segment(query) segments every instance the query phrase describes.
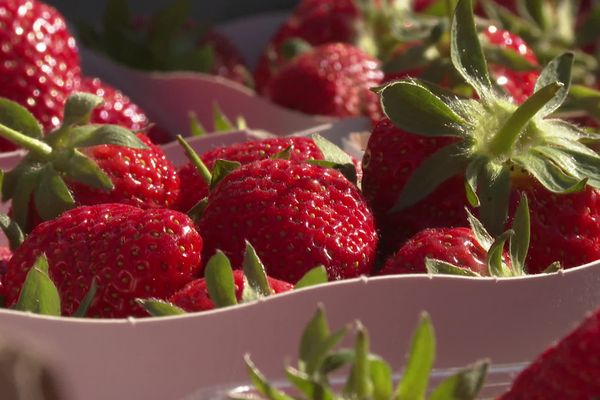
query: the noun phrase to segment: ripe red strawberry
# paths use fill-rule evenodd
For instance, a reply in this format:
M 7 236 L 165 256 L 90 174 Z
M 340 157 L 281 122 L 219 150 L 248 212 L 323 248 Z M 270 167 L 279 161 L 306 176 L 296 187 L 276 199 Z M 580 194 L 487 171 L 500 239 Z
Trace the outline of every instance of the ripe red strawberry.
M 291 146 L 290 161 L 302 161 L 310 159 L 322 159 L 323 155 L 312 139 L 304 137 L 288 137 L 284 138 L 274 138 L 241 143 L 215 149 L 201 155 L 202 160 L 210 170 L 218 159 L 238 162 L 245 164 L 274 156 Z M 177 208 L 185 213 L 208 194 L 208 186 L 192 163 L 189 162 L 178 170 L 181 183 L 180 199 Z
M 135 134 L 117 125 L 85 125 L 96 105 L 102 100 L 91 94 L 77 93 L 68 98 L 65 108 L 65 120 L 61 128 L 44 137 L 35 119 L 17 104 L 0 98 L 0 107 L 10 125 L 0 130 L 0 134 L 25 147 L 30 153 L 14 168 L 6 174 L 2 193 L 4 202 L 12 199 L 13 218 L 27 231 L 35 225 L 37 213 L 43 220 L 52 219 L 64 211 L 78 205 L 88 205 L 102 203 L 125 203 L 145 208 L 167 208 L 176 203 L 179 193 L 179 180 L 176 169 L 165 156 L 161 148 L 152 144 L 144 134 Z M 29 198 L 35 207 L 34 214 L 29 211 Z
M 346 43 L 355 43 L 359 36 L 361 13 L 355 0 L 302 0 L 290 16 L 277 31 L 263 52 L 258 62 L 254 75 L 255 85 L 259 93 L 263 93 L 272 77 L 273 71 L 278 69 L 288 61 L 282 53 L 282 45 L 292 39 L 301 39 L 314 46 L 337 42 Z
M 179 195 L 180 185 L 176 167 L 168 160 L 160 147 L 155 145 L 143 134 L 136 135 L 149 149 L 136 149 L 122 146 L 110 145 L 103 145 L 90 148 L 86 152 L 112 181 L 114 189 L 110 190 L 96 189 L 82 183 L 72 181 L 68 182 L 69 186 L 78 205 L 89 205 L 103 203 L 124 203 L 143 208 L 169 208 L 175 204 Z
M 175 211 L 163 209 L 144 210 L 124 204 L 103 204 L 75 208 L 50 221 L 38 225 L 15 252 L 9 264 L 5 280 L 7 307 L 15 304 L 28 271 L 42 252 L 48 257 L 49 275 L 57 287 L 61 298 L 63 315 L 72 315 L 87 292 L 94 278 L 98 288 L 87 314 L 93 317 L 111 317 L 142 316 L 147 314 L 134 302 L 137 297 L 167 297 L 185 285 L 200 273 L 200 256 L 202 249 L 202 240 L 188 216 Z
M 205 240 L 204 256 L 208 259 L 219 248 L 230 258 L 232 265 L 241 266 L 245 240 L 251 242 L 265 265 L 267 274 L 274 278 L 294 283 L 309 270 L 318 265 L 324 265 L 330 279 L 342 279 L 369 273 L 373 268 L 377 239 L 372 214 L 357 188 L 336 170 L 308 164 L 279 159 L 267 159 L 242 166 L 225 177 L 209 195 L 208 204 L 199 225 Z
M 138 131 L 147 127 L 149 121 L 143 110 L 135 104 L 125 95 L 117 89 L 97 78 L 87 77 L 82 77 L 81 82 L 76 86 L 76 91 L 81 92 L 90 93 L 103 98 L 103 104 L 95 109 L 92 114 L 91 122 L 101 124 L 112 124 L 119 125 L 131 130 Z
M 382 82 L 383 76 L 378 61 L 357 48 L 343 43 L 333 43 L 324 45 L 299 55 L 283 67 L 279 71 L 271 80 L 264 94 L 277 104 L 309 114 L 325 115 L 343 117 L 365 115 L 374 120 L 379 120 L 381 113 L 377 95 L 369 90 L 373 87 L 377 86 Z
M 362 163 L 363 176 L 362 181 L 363 193 L 375 215 L 378 229 L 381 234 L 380 251 L 384 256 L 395 252 L 403 242 L 425 228 L 463 226 L 467 223 L 464 207 L 466 200 L 461 177 L 456 177 L 446 182 L 419 203 L 400 212 L 390 213 L 408 179 L 424 160 L 438 150 L 454 141 L 452 138 L 424 137 L 408 133 L 395 127 L 386 117 L 376 124 L 367 145 Z
M 252 78 L 244 59 L 236 45 L 227 37 L 218 31 L 211 29 L 206 32 L 199 42 L 199 46 L 209 46 L 213 52 L 213 61 L 210 73 L 230 79 L 241 84 L 248 85 L 252 84 Z
M 495 82 L 505 90 L 517 103 L 521 103 L 533 94 L 536 80 L 540 76 L 537 69 L 538 61 L 534 53 L 523 39 L 517 35 L 509 31 L 501 29 L 494 25 L 491 25 L 483 30 L 483 46 L 492 46 L 501 49 L 511 50 L 531 64 L 531 70 L 525 71 L 518 71 L 498 63 L 490 63 L 489 68 Z
M 583 320 L 575 329 L 541 354 L 515 378 L 509 391 L 499 397 L 499 400 L 532 400 L 555 399 L 585 400 L 597 398 L 600 394 L 600 308 Z
M 596 199 L 600 184 L 600 177 L 595 166 L 600 165 L 600 156 L 584 144 L 588 134 L 566 122 L 548 117 L 564 102 L 568 93 L 573 55 L 566 53 L 554 59 L 542 72 L 536 84 L 536 93 L 520 106 L 495 94 L 473 23 L 470 0 L 459 0 L 453 24 L 467 28 L 453 30 L 452 51 L 456 70 L 476 91 L 481 100 L 463 99 L 447 96 L 436 90 L 430 91 L 424 83 L 416 80 L 400 81 L 387 86 L 381 91 L 383 108 L 397 127 L 423 136 L 423 140 L 454 138 L 449 143 L 421 162 L 405 181 L 393 210 L 404 214 L 457 177 L 464 177 L 463 185 L 469 205 L 477 209 L 480 218 L 491 234 L 497 235 L 504 230 L 510 211 L 523 191 L 530 199 L 532 220 L 531 233 L 531 250 L 528 262 L 529 272 L 538 272 L 546 268 L 549 262 L 559 261 L 565 268 L 584 262 L 600 259 L 600 248 L 595 243 L 599 241 L 594 222 L 600 214 Z M 394 140 L 392 135 L 387 142 L 391 149 Z M 581 235 L 589 237 L 589 241 L 581 241 Z M 402 165 L 390 166 L 399 171 Z M 442 216 L 440 226 L 447 220 Z M 451 203 L 455 210 L 459 204 Z M 423 213 L 425 219 L 432 215 Z
M 179 307 L 188 312 L 203 311 L 214 309 L 214 305 L 209 295 L 205 279 L 201 278 L 190 282 L 186 286 L 175 293 L 168 298 L 169 302 Z M 242 270 L 234 270 L 233 273 L 235 285 L 235 293 L 238 301 L 242 298 L 242 294 L 244 287 L 244 274 Z M 283 281 L 267 277 L 269 283 L 274 293 L 282 293 L 293 289 L 293 285 Z
M 3 297 L 5 294 L 5 286 L 4 282 L 8 264 L 12 256 L 12 252 L 9 248 L 4 246 L 0 246 L 0 297 Z
M 5 0 L 0 3 L 0 87 L 0 97 L 5 97 L 17 102 L 31 111 L 42 124 L 46 131 L 58 127 L 61 121 L 64 102 L 76 85 L 80 75 L 79 57 L 75 41 L 69 31 L 63 16 L 54 8 L 36 0 Z M 2 139 L 0 149 L 5 150 L 15 149 L 13 145 Z
M 481 30 L 480 35 L 484 52 L 491 55 L 495 55 L 495 59 L 489 63 L 491 77 L 499 87 L 503 88 L 507 95 L 511 96 L 514 101 L 521 103 L 533 93 L 536 80 L 539 76 L 538 61 L 534 53 L 521 37 L 509 31 L 501 29 L 494 25 L 490 25 Z M 446 42 L 426 43 L 422 39 L 397 45 L 391 60 L 385 67 L 386 71 L 385 82 L 411 77 L 420 77 L 451 89 L 458 84 L 464 82 L 455 73 L 452 67 L 448 62 L 445 48 Z M 511 52 L 529 65 L 524 70 L 512 68 L 509 61 L 498 59 L 498 54 L 506 51 Z M 433 51 L 438 55 L 432 59 L 415 57 L 411 52 L 420 47 Z M 394 57 L 401 61 L 400 68 L 394 65 Z
M 488 268 L 486 260 L 487 252 L 477 241 L 471 229 L 463 227 L 455 228 L 436 228 L 426 229 L 418 233 L 407 241 L 392 257 L 388 258 L 379 273 L 380 275 L 415 273 L 426 273 L 425 259 L 430 258 L 440 260 L 469 270 L 483 276 L 488 275 Z

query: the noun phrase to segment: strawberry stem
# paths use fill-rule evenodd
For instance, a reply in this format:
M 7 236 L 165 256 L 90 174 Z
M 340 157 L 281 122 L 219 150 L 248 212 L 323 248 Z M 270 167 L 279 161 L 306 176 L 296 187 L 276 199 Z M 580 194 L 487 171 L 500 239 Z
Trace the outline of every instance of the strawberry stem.
M 177 135 L 176 138 L 179 143 L 184 149 L 188 158 L 196 168 L 205 182 L 210 186 L 212 179 L 212 174 L 195 151 L 193 149 L 181 135 Z
M 511 116 L 497 134 L 493 138 L 491 142 L 491 149 L 493 154 L 498 155 L 508 154 L 511 150 L 519 137 L 523 129 L 529 122 L 549 101 L 553 99 L 555 94 L 559 91 L 563 84 L 559 82 L 555 82 L 539 90 L 530 97 L 521 105 L 517 109 Z
M 0 136 L 19 146 L 31 151 L 43 157 L 49 156 L 52 152 L 52 147 L 45 143 L 37 139 L 27 136 L 22 133 L 8 127 L 4 125 L 0 124 Z

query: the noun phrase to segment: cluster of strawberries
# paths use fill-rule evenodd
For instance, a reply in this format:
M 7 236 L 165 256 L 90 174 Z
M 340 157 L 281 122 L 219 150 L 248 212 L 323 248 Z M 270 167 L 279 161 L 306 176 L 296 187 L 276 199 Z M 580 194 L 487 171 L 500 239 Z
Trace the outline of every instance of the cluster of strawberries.
M 577 43 L 549 34 L 548 19 L 563 9 L 537 1 L 515 15 L 515 4 L 479 5 L 474 10 L 495 20 L 474 19 L 472 1 L 461 0 L 448 20 L 447 1 L 414 3 L 415 10 L 402 8 L 393 1 L 303 0 L 281 27 L 262 56 L 254 76 L 257 91 L 278 103 L 308 113 L 338 116 L 366 115 L 373 120 L 373 130 L 361 163 L 322 138 L 288 137 L 241 143 L 196 155 L 182 139 L 191 162 L 177 169 L 148 135 L 149 119 L 119 91 L 81 73 L 76 45 L 62 17 L 52 8 L 36 0 L 4 0 L 0 2 L 0 134 L 4 150 L 19 146 L 29 151 L 18 166 L 2 175 L 2 200 L 11 203 L 10 216 L 0 214 L 0 225 L 11 242 L 11 249 L 1 249 L 0 290 L 7 307 L 58 315 L 114 318 L 204 310 L 316 283 L 365 275 L 432 272 L 479 276 L 511 276 L 574 267 L 600 259 L 600 157 L 594 149 L 598 136 L 589 125 L 595 124 L 600 96 L 591 86 L 597 85 L 595 31 L 589 27 L 599 10 L 586 2 L 573 16 L 572 27 L 583 32 Z M 195 33 L 182 12 L 170 12 L 170 19 L 132 20 L 120 1 L 108 3 L 118 24 L 105 23 L 106 36 L 87 28 L 82 34 L 90 43 L 103 44 L 118 37 L 116 54 L 141 56 L 160 64 L 159 49 L 170 48 L 180 26 Z M 184 55 L 173 54 L 174 59 L 193 61 L 195 68 L 246 82 L 250 75 L 235 52 L 215 33 L 204 34 Z M 150 44 L 128 43 L 125 27 L 141 32 Z M 500 25 L 516 29 L 530 40 L 530 45 Z

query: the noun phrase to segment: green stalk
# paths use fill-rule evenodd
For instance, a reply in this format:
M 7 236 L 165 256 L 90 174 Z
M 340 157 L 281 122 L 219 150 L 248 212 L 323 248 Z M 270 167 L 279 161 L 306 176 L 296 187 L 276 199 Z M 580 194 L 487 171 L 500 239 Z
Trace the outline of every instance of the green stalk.
M 49 156 L 53 152 L 52 147 L 45 143 L 37 139 L 27 136 L 22 133 L 12 129 L 4 125 L 0 124 L 0 136 L 21 147 L 31 151 L 35 153 L 40 156 L 45 157 Z
M 518 139 L 522 131 L 533 117 L 545 106 L 564 85 L 559 82 L 555 82 L 539 90 L 531 96 L 521 105 L 517 109 L 511 116 L 505 124 L 492 139 L 490 149 L 493 154 L 498 155 L 509 153 Z
M 193 149 L 181 135 L 177 135 L 176 138 L 179 143 L 184 149 L 188 158 L 194 165 L 198 171 L 201 175 L 204 180 L 209 186 L 212 180 L 212 174 L 203 162 L 198 155 Z

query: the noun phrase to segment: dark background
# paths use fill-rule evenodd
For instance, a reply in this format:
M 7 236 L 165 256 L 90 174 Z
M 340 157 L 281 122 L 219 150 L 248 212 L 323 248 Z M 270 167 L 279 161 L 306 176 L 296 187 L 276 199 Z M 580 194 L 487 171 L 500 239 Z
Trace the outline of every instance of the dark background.
M 195 0 L 193 3 L 193 17 L 199 20 L 209 22 L 211 21 L 216 23 L 252 14 L 273 11 L 279 11 L 288 10 L 294 7 L 298 0 Z M 45 0 L 45 2 L 52 5 L 58 9 L 71 21 L 76 21 L 83 20 L 89 22 L 99 21 L 105 7 L 106 1 L 100 0 L 87 1 L 65 0 Z M 171 1 L 166 0 L 129 0 L 130 7 L 136 12 L 143 14 L 167 6 Z

